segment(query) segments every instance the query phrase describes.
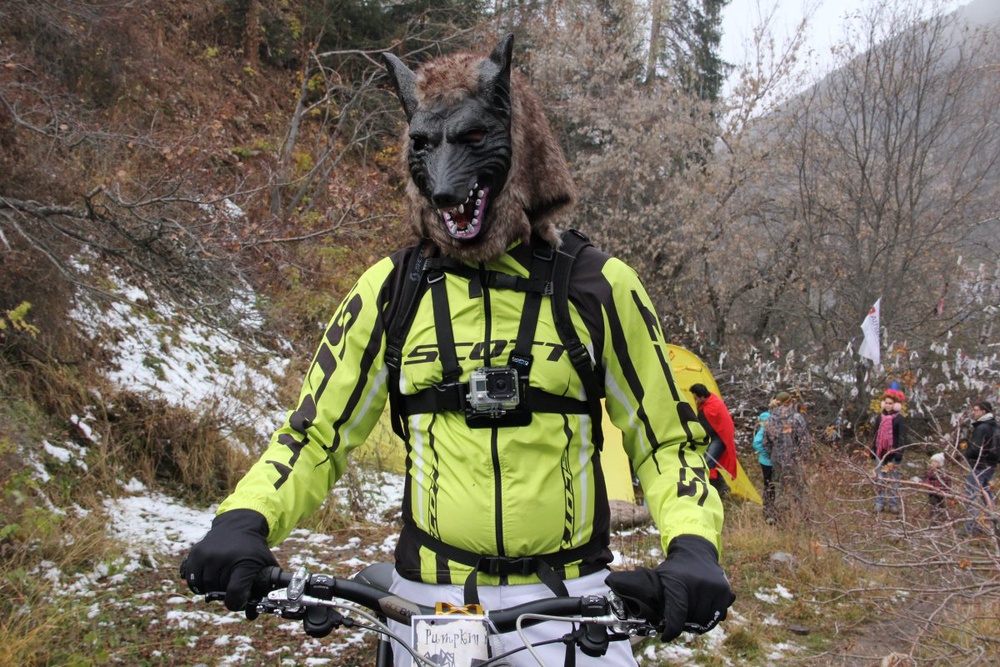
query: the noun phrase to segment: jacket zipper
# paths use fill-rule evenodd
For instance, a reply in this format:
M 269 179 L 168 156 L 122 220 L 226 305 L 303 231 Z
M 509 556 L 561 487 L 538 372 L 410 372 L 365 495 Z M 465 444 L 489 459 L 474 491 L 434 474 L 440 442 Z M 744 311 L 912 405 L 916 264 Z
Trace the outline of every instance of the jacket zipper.
M 505 556 L 502 505 L 503 496 L 502 491 L 499 450 L 497 427 L 492 427 L 490 431 L 491 456 L 494 476 L 495 532 L 497 555 L 501 557 Z M 479 267 L 483 292 L 483 301 L 485 321 L 484 366 L 491 366 L 490 350 L 492 335 L 492 318 L 490 292 L 486 278 L 485 265 L 481 263 Z

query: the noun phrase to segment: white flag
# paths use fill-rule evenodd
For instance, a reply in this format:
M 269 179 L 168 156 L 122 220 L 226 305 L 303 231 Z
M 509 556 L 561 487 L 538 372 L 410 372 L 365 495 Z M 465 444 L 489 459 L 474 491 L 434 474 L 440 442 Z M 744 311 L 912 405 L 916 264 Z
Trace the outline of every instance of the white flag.
M 859 349 L 859 356 L 872 360 L 876 366 L 880 363 L 880 299 L 878 299 L 872 307 L 862 323 L 861 328 L 864 335 L 864 339 Z

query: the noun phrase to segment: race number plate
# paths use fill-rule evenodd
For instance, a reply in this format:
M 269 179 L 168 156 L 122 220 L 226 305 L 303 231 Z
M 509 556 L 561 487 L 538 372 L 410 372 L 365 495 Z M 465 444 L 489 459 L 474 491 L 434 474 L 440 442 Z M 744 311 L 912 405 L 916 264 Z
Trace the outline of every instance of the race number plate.
M 475 667 L 488 660 L 488 620 L 483 616 L 455 615 L 424 615 L 411 618 L 412 635 L 412 645 L 418 653 L 434 664 L 450 667 Z

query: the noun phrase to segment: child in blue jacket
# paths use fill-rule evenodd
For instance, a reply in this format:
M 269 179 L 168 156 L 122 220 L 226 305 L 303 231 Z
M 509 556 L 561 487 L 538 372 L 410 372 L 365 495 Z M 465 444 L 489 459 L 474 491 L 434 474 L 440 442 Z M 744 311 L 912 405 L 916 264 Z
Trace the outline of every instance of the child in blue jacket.
M 765 516 L 771 517 L 769 510 L 774 501 L 774 489 L 772 483 L 772 476 L 773 470 L 772 463 L 767 453 L 764 448 L 764 424 L 770 416 L 769 411 L 764 411 L 758 417 L 759 427 L 755 434 L 752 445 L 759 454 L 758 459 L 761 469 L 763 481 L 763 499 L 765 511 Z M 770 519 L 767 523 L 773 523 Z

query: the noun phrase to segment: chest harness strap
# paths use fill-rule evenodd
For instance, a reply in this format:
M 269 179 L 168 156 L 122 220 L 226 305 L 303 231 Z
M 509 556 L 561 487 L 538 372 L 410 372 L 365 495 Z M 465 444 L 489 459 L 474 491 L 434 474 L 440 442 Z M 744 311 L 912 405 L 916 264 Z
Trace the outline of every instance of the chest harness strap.
M 401 540 L 412 539 L 423 546 L 447 559 L 474 568 L 464 583 L 464 604 L 478 604 L 477 573 L 482 573 L 504 579 L 512 575 L 529 576 L 534 575 L 557 595 L 566 596 L 567 592 L 563 581 L 566 565 L 596 556 L 608 547 L 609 541 L 606 535 L 597 535 L 589 542 L 574 548 L 537 556 L 515 557 L 494 556 L 479 554 L 447 544 L 413 524 L 409 518 L 404 517 Z M 606 564 L 602 561 L 593 563 L 583 563 L 579 565 L 580 577 L 606 569 Z
M 574 327 L 569 310 L 569 281 L 573 264 L 578 254 L 590 244 L 586 236 L 573 229 L 563 233 L 561 246 L 556 250 L 540 239 L 533 239 L 534 252 L 529 278 L 465 266 L 447 257 L 432 256 L 424 243 L 410 249 L 404 271 L 398 271 L 392 286 L 393 292 L 385 318 L 387 343 L 385 361 L 388 370 L 391 419 L 394 432 L 404 439 L 408 437 L 407 415 L 465 410 L 467 386 L 458 382 L 458 367 L 444 287 L 444 271 L 469 278 L 470 297 L 480 297 L 483 287 L 517 290 L 527 293 L 515 348 L 508 362 L 526 378 L 530 371 L 532 338 L 543 296 L 549 296 L 555 325 L 567 354 L 584 385 L 586 401 L 540 391 L 523 382 L 522 403 L 531 409 L 504 416 L 513 423 L 500 423 L 492 416 L 483 426 L 516 425 L 530 423 L 530 412 L 565 414 L 591 414 L 594 443 L 600 450 L 603 444 L 601 399 L 604 395 L 603 383 Z M 435 300 L 434 310 L 444 373 L 442 383 L 413 395 L 403 396 L 400 391 L 400 371 L 402 363 L 402 347 L 424 290 L 439 282 L 440 304 Z M 485 348 L 484 354 L 488 366 L 489 350 Z
M 395 383 L 389 393 L 397 411 L 393 424 L 403 429 L 406 416 L 451 411 L 466 412 L 468 425 L 475 428 L 528 425 L 533 412 L 564 414 L 588 414 L 601 416 L 599 397 L 603 395 L 588 353 L 569 322 L 577 347 L 563 345 L 580 377 L 592 376 L 594 381 L 585 385 L 587 400 L 552 394 L 531 386 L 529 380 L 533 359 L 531 350 L 544 296 L 554 296 L 558 289 L 567 302 L 561 309 L 553 305 L 560 315 L 569 318 L 568 301 L 568 284 L 563 287 L 556 283 L 568 282 L 569 264 L 561 265 L 566 260 L 564 254 L 557 253 L 547 244 L 539 242 L 534 253 L 529 278 L 468 267 L 448 258 L 431 258 L 424 260 L 422 269 L 426 277 L 426 286 L 431 292 L 440 363 L 442 367 L 442 381 L 415 394 L 397 396 L 398 379 L 387 351 L 387 363 L 390 368 L 390 379 Z M 507 289 L 526 293 L 514 348 L 508 359 L 508 365 L 518 370 L 520 398 L 518 406 L 502 415 L 472 414 L 467 409 L 468 383 L 459 381 L 461 370 L 458 362 L 446 289 L 445 273 L 452 273 L 469 279 L 469 293 L 472 298 L 482 296 L 484 288 Z M 484 346 L 484 366 L 491 366 L 489 343 Z M 566 279 L 562 281 L 556 279 L 558 270 L 566 271 Z M 597 445 L 601 444 L 600 429 L 595 427 Z M 419 290 L 413 298 L 419 299 Z

